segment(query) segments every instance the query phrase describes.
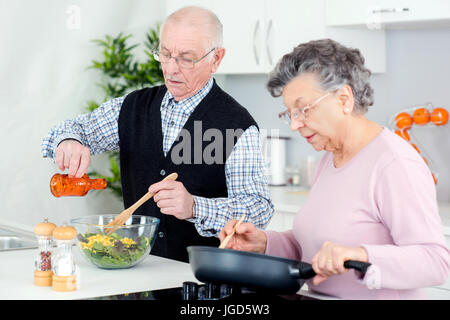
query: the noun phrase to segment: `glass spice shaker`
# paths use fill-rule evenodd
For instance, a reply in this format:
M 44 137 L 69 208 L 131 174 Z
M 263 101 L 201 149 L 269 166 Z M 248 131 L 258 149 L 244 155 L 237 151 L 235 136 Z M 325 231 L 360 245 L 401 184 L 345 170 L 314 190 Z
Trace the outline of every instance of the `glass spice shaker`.
M 68 196 L 85 196 L 89 190 L 96 189 L 98 190 L 105 189 L 107 185 L 106 179 L 92 179 L 85 173 L 81 178 L 69 178 L 68 174 L 54 174 L 51 179 L 50 184 L 50 188 L 51 192 L 55 197 Z
M 72 243 L 77 234 L 75 228 L 64 223 L 62 226 L 56 227 L 53 231 L 53 236 L 57 244 L 57 251 L 52 265 L 52 269 L 54 274 L 52 280 L 52 286 L 55 291 L 75 291 L 79 286 L 79 271 L 77 266 L 74 262 L 72 251 Z
M 38 286 L 52 286 L 52 276 L 53 276 L 51 260 L 51 254 L 52 234 L 56 226 L 54 223 L 48 222 L 47 217 L 43 222 L 36 225 L 34 231 L 38 240 L 39 250 L 38 254 L 35 260 L 34 280 L 34 284 Z

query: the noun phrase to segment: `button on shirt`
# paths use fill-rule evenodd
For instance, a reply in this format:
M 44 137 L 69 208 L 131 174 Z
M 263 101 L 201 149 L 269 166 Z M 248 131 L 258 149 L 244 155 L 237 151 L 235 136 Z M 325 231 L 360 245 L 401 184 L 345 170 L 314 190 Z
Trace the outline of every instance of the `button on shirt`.
M 201 236 L 217 236 L 220 231 L 230 219 L 239 219 L 245 212 L 247 216 L 245 221 L 254 223 L 257 228 L 265 228 L 273 215 L 274 207 L 270 199 L 264 162 L 262 156 L 258 129 L 254 126 L 250 126 L 239 138 L 232 151 L 225 163 L 225 172 L 228 194 L 228 198 L 206 198 L 193 195 L 194 201 L 194 207 L 193 218 L 187 220 L 193 223 Z M 44 139 L 42 145 L 42 151 L 43 157 L 56 158 L 56 148 L 60 142 L 66 139 L 76 139 L 89 148 L 92 156 L 106 151 L 117 150 L 119 146 L 118 121 L 121 106 L 126 96 L 109 100 L 91 113 L 80 115 L 72 120 L 67 120 L 52 128 Z M 181 101 L 176 101 L 171 93 L 167 91 L 161 103 L 161 122 L 163 134 L 163 150 L 166 155 L 189 117 L 201 101 L 209 92 L 213 84 L 213 77 L 194 95 Z

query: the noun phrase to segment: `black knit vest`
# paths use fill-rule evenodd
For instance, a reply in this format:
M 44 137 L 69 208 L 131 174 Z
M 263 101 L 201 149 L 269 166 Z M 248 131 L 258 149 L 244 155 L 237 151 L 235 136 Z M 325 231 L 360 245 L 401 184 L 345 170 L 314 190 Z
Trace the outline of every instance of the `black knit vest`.
M 212 88 L 190 115 L 183 128 L 190 133 L 191 139 L 177 138 L 168 153 L 164 157 L 160 109 L 162 100 L 167 90 L 165 86 L 141 89 L 128 94 L 122 105 L 119 117 L 120 162 L 124 207 L 128 208 L 147 192 L 150 185 L 159 181 L 172 172 L 178 173 L 178 181 L 182 182 L 187 191 L 193 195 L 208 198 L 228 197 L 225 173 L 225 162 L 230 153 L 230 139 L 226 144 L 227 128 L 243 132 L 249 127 L 257 124 L 247 110 L 221 89 L 214 81 Z M 204 237 L 199 235 L 193 223 L 186 220 L 180 220 L 170 215 L 161 214 L 155 202 L 151 199 L 138 208 L 134 214 L 160 218 L 159 228 L 151 254 L 181 261 L 188 262 L 187 246 L 195 245 L 219 246 L 218 237 Z M 212 148 L 207 146 L 216 141 L 214 138 L 202 138 L 204 132 L 211 128 L 215 132 L 221 131 L 223 139 L 222 153 L 210 152 Z M 198 157 L 200 147 L 202 153 L 209 150 L 208 154 L 221 157 L 221 161 L 212 162 Z M 190 160 L 186 161 L 189 157 L 179 143 L 190 144 Z M 182 157 L 184 162 L 173 161 L 172 153 Z M 238 141 L 239 134 L 231 138 L 231 148 Z M 195 133 L 200 139 L 194 139 Z M 202 129 L 199 136 L 199 127 Z

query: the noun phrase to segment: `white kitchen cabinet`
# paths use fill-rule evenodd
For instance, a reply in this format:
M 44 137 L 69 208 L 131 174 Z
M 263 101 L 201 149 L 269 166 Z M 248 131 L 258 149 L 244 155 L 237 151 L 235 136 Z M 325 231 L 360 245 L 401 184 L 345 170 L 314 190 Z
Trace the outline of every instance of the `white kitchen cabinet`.
M 358 30 L 343 28 L 326 27 L 326 0 L 248 0 L 244 1 L 234 0 L 225 1 L 221 0 L 167 0 L 166 5 L 166 12 L 169 14 L 179 8 L 188 5 L 196 5 L 208 8 L 217 14 L 223 25 L 226 53 L 217 74 L 242 74 L 269 73 L 284 54 L 288 53 L 298 44 L 312 40 L 329 37 L 348 46 L 359 48 L 366 58 L 366 64 L 373 73 L 385 72 L 385 37 L 384 30 Z
M 190 1 L 182 0 L 168 0 L 166 3 L 166 12 L 169 14 L 182 7 L 189 5 L 195 5 L 207 8 L 214 12 L 220 20 L 223 26 L 223 45 L 226 50 L 225 56 L 217 73 L 222 74 L 253 73 L 261 73 L 265 62 L 263 54 L 264 50 L 264 45 L 263 41 L 266 29 L 264 17 L 264 2 L 257 0 L 246 0 L 245 2 L 236 0 L 194 0 Z
M 450 1 L 446 0 L 431 0 L 427 1 L 419 0 L 327 0 L 326 15 L 327 26 L 364 26 L 368 28 L 395 28 L 429 26 L 450 26 Z
M 282 56 L 292 51 L 294 47 L 302 43 L 315 39 L 323 38 L 325 34 L 325 26 L 323 21 L 323 17 L 325 8 L 323 1 L 299 0 L 301 1 L 283 0 L 265 0 L 265 32 L 262 55 L 264 60 L 262 71 L 270 73 Z

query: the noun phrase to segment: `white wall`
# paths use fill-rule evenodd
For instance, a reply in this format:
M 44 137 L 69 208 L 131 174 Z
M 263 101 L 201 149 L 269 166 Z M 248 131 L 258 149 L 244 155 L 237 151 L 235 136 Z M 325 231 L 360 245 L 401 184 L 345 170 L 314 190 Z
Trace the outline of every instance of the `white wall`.
M 392 115 L 399 111 L 412 106 L 430 101 L 436 106 L 443 107 L 450 111 L 450 28 L 438 29 L 428 29 L 388 30 L 386 35 L 387 61 L 387 72 L 383 74 L 377 74 L 372 76 L 372 83 L 375 93 L 375 105 L 371 107 L 366 117 L 383 125 L 387 126 Z M 280 133 L 293 137 L 289 142 L 288 158 L 289 164 L 300 164 L 301 160 L 310 154 L 319 156 L 310 145 L 296 133 L 290 132 L 289 128 L 277 119 L 277 113 L 283 110 L 282 98 L 273 99 L 265 88 L 267 75 L 234 75 L 226 77 L 225 82 L 226 90 L 248 109 L 262 129 L 280 128 Z M 412 137 L 427 155 L 428 160 L 434 162 L 433 169 L 439 173 L 437 189 L 438 201 L 450 202 L 450 125 L 439 127 L 434 126 L 419 128 L 415 127 L 411 132 Z
M 2 149 L 0 159 L 0 218 L 28 225 L 34 225 L 45 217 L 58 224 L 73 217 L 87 214 L 116 213 L 123 209 L 120 201 L 106 191 L 92 191 L 86 197 L 54 198 L 49 191 L 49 182 L 52 175 L 59 171 L 52 160 L 41 158 L 41 143 L 49 128 L 61 121 L 85 112 L 86 101 L 92 99 L 99 100 L 103 98 L 100 90 L 95 84 L 100 80 L 98 71 L 85 69 L 93 59 L 101 57 L 101 49 L 89 40 L 101 38 L 106 34 L 116 35 L 120 32 L 135 34 L 130 43 L 142 42 L 146 31 L 164 18 L 163 1 L 133 0 L 41 0 L 37 1 L 21 0 L 0 0 L 0 37 L 1 41 L 0 60 L 0 136 Z M 107 173 L 106 157 L 97 157 L 93 162 L 93 167 L 102 172 Z M 72 5 L 76 5 L 80 10 L 79 29 L 76 20 L 70 20 L 73 16 L 65 11 Z
M 165 14 L 164 1 L 134 0 L 41 0 L 37 1 L 21 0 L 0 0 L 0 37 L 2 41 L 0 53 L 0 136 L 2 149 L 0 159 L 0 218 L 32 226 L 46 217 L 58 224 L 73 217 L 87 214 L 116 213 L 122 209 L 121 202 L 106 191 L 94 191 L 81 198 L 54 198 L 49 191 L 50 176 L 59 171 L 51 160 L 41 158 L 41 143 L 49 128 L 63 120 L 85 112 L 85 102 L 90 99 L 102 99 L 100 91 L 95 85 L 100 79 L 97 71 L 85 69 L 93 59 L 101 57 L 101 50 L 89 40 L 109 34 L 114 35 L 120 32 L 133 33 L 132 43 L 141 42 L 148 28 L 163 20 Z M 449 83 L 450 65 L 450 29 L 427 29 L 387 31 L 387 74 L 374 75 L 375 104 L 368 113 L 369 118 L 385 125 L 392 114 L 408 106 L 428 101 L 450 109 Z M 282 133 L 294 137 L 289 143 L 289 163 L 297 163 L 308 154 L 315 154 L 314 150 L 296 134 L 292 133 L 277 120 L 276 114 L 283 109 L 281 99 L 273 99 L 265 89 L 266 75 L 242 75 L 222 77 L 220 81 L 228 92 L 248 108 L 263 129 L 280 128 Z M 448 165 L 450 154 L 450 126 L 440 128 L 425 128 L 415 130 L 415 136 L 435 161 L 440 175 L 440 182 L 437 187 L 440 201 L 450 201 L 450 177 Z M 80 29 L 71 29 L 66 25 L 70 16 L 65 10 L 75 3 L 80 9 Z M 92 167 L 105 173 L 108 166 L 104 155 L 93 159 Z

